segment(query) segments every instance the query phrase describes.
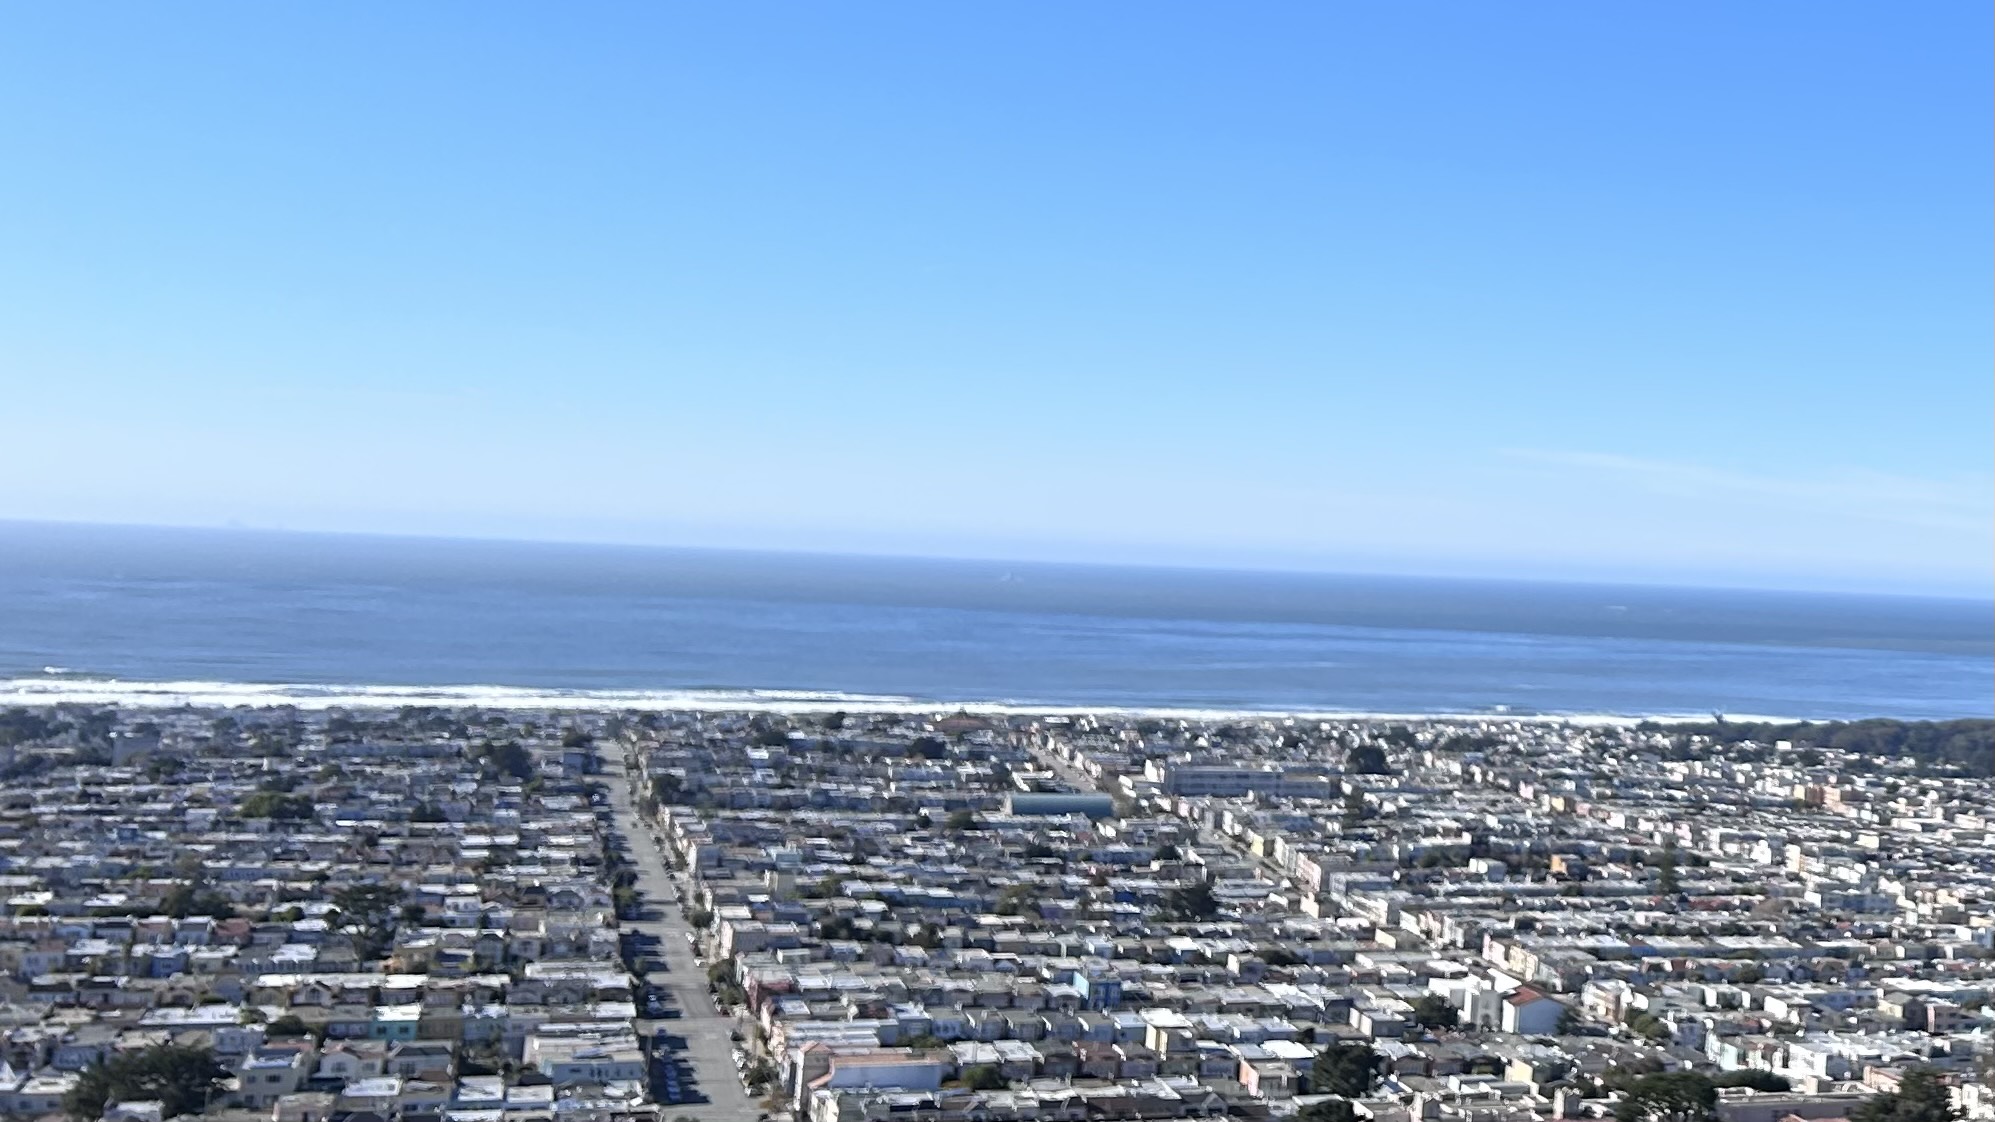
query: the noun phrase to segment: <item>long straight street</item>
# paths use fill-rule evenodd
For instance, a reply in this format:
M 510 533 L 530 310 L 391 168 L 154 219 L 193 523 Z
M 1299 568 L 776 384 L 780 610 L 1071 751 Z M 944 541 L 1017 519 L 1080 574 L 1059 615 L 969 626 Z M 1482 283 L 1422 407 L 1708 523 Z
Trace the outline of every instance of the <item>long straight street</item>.
M 635 888 L 642 896 L 642 919 L 622 921 L 622 929 L 645 940 L 640 952 L 655 968 L 644 975 L 644 981 L 663 995 L 665 1009 L 680 1011 L 676 1018 L 647 1019 L 641 995 L 637 1031 L 642 1035 L 665 1034 L 672 1047 L 657 1049 L 653 1083 L 665 1120 L 683 1116 L 707 1122 L 751 1122 L 761 1111 L 743 1088 L 733 1061 L 730 1033 L 738 1027 L 735 1019 L 718 1012 L 709 994 L 705 969 L 694 962 L 695 954 L 687 936 L 691 932 L 675 899 L 678 893 L 653 840 L 652 831 L 637 816 L 632 788 L 634 781 L 618 753 L 603 754 L 603 775 L 617 830 L 637 873 Z M 679 1090 L 684 1101 L 669 1102 L 662 1081 L 662 1064 L 676 1067 Z

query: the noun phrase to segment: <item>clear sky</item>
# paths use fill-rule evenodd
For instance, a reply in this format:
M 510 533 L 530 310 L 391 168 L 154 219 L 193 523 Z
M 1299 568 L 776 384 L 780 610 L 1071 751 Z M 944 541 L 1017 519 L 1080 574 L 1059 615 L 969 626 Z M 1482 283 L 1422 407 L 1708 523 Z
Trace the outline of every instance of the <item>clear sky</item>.
M 1991 476 L 1991 16 L 1987 3 L 1811 3 L 808 4 L 15 5 L 0 50 L 0 516 L 983 556 L 1989 593 L 1995 489 Z

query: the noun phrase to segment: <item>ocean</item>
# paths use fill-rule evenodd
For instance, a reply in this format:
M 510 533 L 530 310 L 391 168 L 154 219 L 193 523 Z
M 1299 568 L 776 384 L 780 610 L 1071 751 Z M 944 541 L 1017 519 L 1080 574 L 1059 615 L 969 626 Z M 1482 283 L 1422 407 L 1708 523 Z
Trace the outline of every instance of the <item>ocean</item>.
M 1083 708 L 1324 713 L 1779 717 L 1800 719 L 1989 717 L 1995 710 L 1995 607 L 1984 601 L 1698 589 L 912 559 L 232 531 L 0 523 L 0 706 L 30 702 L 580 705 L 863 709 L 971 705 L 1026 711 Z

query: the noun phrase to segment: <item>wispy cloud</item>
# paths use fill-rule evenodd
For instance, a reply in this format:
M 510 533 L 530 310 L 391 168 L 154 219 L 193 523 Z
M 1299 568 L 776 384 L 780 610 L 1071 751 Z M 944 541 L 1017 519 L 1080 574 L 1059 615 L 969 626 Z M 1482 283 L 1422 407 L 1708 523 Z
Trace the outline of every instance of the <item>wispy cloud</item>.
M 1954 531 L 1989 532 L 1995 505 L 1995 479 L 1938 480 L 1871 472 L 1840 471 L 1808 476 L 1744 472 L 1691 462 L 1648 459 L 1612 453 L 1534 449 L 1502 449 L 1501 454 L 1510 459 L 1551 467 L 1605 474 L 1652 493 L 1696 500 L 1744 502 L 1839 514 L 1843 516 Z

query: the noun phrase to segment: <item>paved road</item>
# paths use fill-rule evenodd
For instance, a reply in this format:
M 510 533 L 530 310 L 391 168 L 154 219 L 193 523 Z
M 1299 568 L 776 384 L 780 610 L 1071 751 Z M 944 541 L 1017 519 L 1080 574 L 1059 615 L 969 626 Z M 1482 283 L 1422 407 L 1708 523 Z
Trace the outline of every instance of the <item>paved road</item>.
M 732 1060 L 729 1033 L 738 1027 L 734 1019 L 718 1012 L 708 992 L 705 968 L 694 965 L 694 953 L 686 938 L 689 928 L 673 898 L 677 891 L 653 840 L 652 831 L 638 817 L 632 804 L 632 777 L 626 773 L 621 756 L 605 752 L 602 762 L 616 827 L 637 870 L 636 889 L 643 895 L 646 919 L 622 922 L 622 928 L 655 937 L 656 941 L 646 952 L 653 958 L 663 958 L 668 969 L 647 974 L 644 981 L 666 991 L 668 1006 L 683 1011 L 679 1019 L 637 1020 L 637 1030 L 642 1037 L 660 1030 L 685 1041 L 675 1058 L 681 1062 L 681 1087 L 688 1093 L 706 1097 L 706 1102 L 668 1103 L 660 1095 L 661 1115 L 669 1121 L 682 1115 L 706 1122 L 752 1122 L 762 1110 L 744 1091 Z
M 1033 745 L 1029 750 L 1041 767 L 1052 771 L 1077 792 L 1096 792 L 1109 794 L 1113 797 L 1121 795 L 1110 785 L 1101 784 L 1091 777 L 1073 767 L 1050 751 Z

